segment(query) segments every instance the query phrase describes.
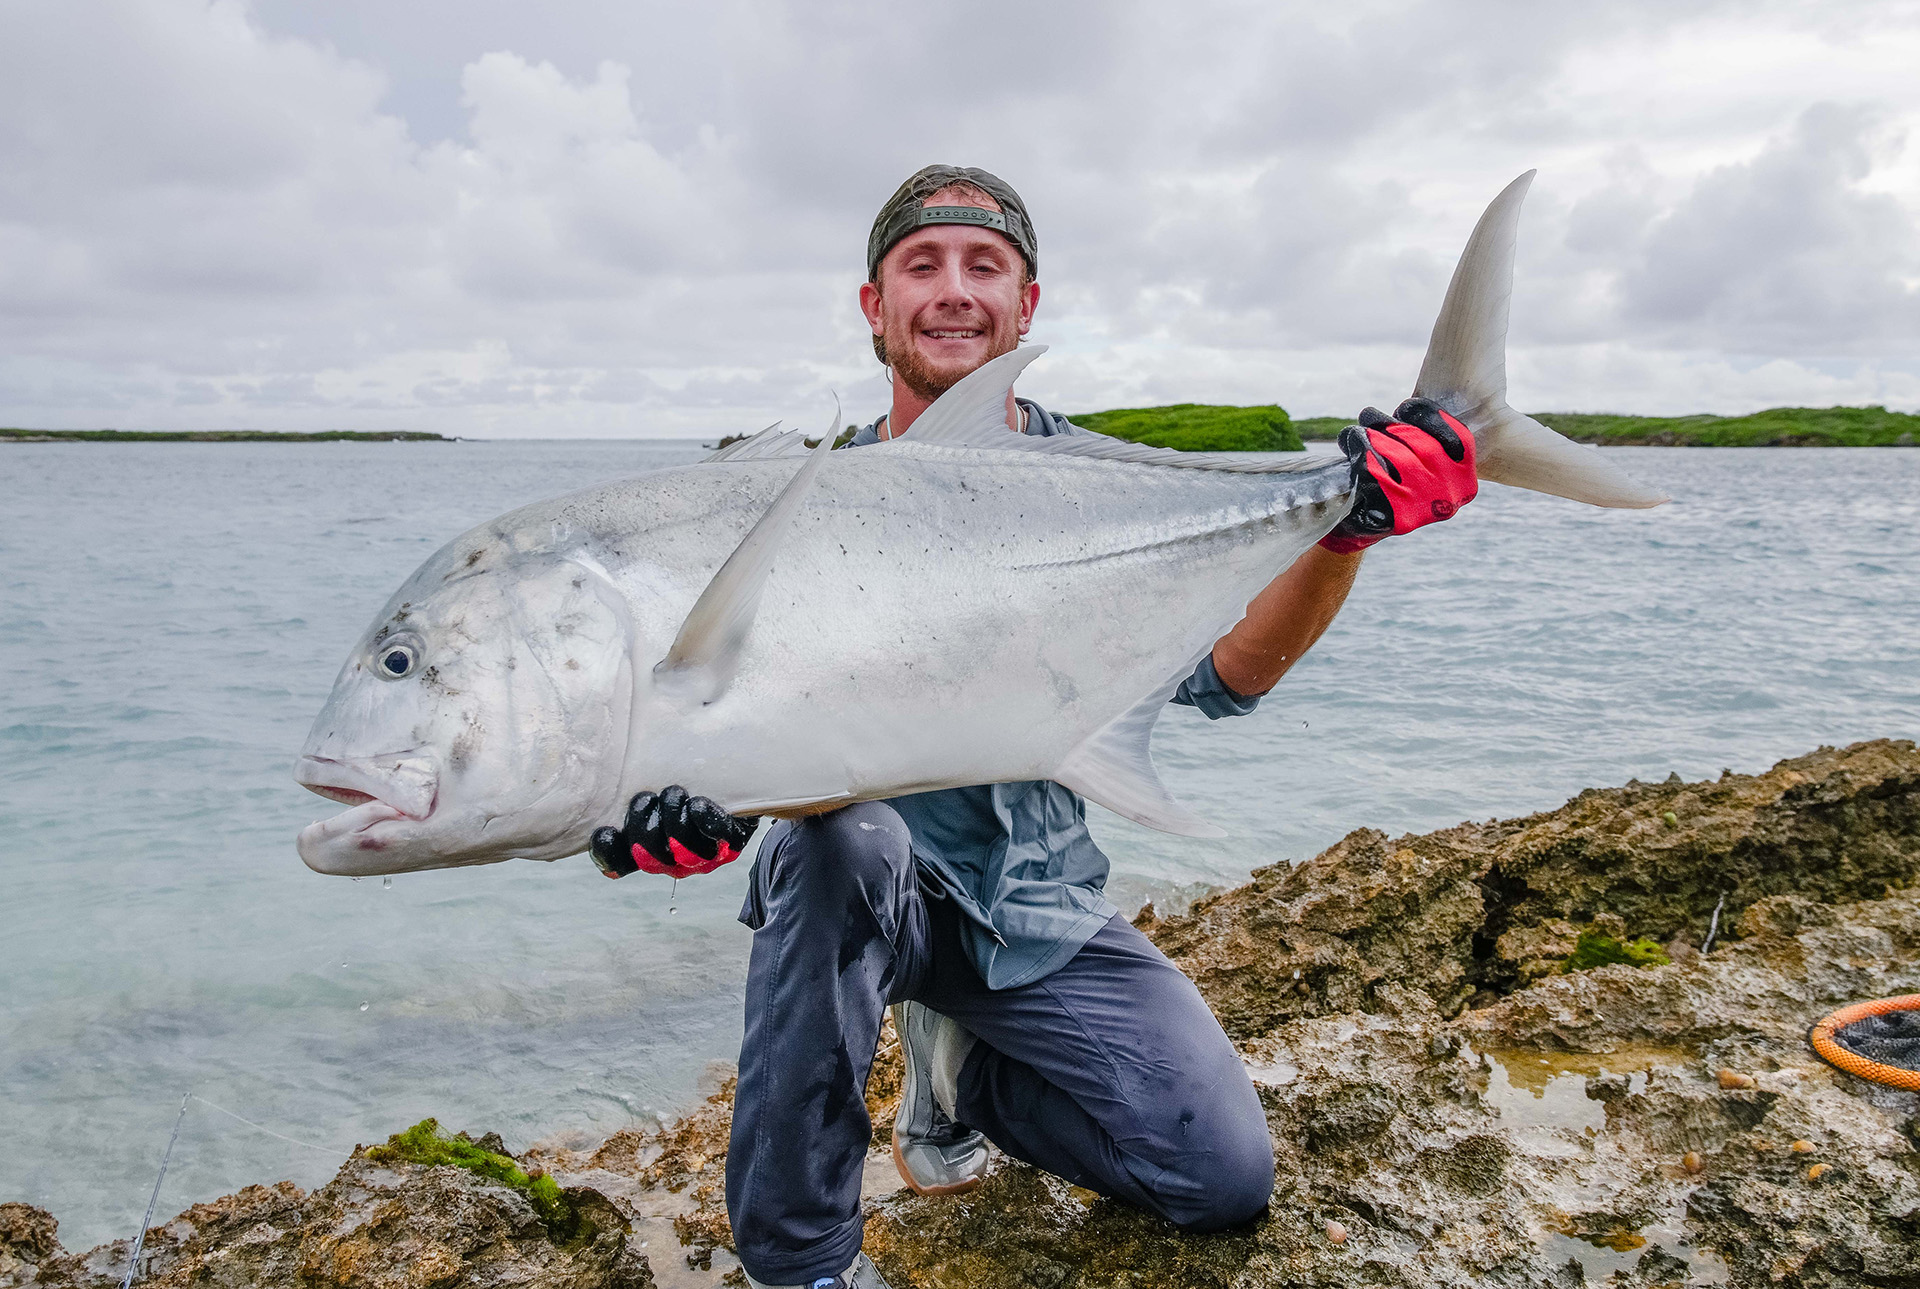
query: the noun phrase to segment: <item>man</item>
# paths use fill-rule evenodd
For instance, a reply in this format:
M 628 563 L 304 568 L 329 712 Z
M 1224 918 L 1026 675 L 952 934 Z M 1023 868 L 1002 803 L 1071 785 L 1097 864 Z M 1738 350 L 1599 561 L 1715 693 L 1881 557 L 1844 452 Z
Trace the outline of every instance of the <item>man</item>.
M 941 790 L 773 824 L 757 859 L 741 920 L 754 930 L 726 1188 L 735 1243 L 751 1285 L 884 1289 L 884 1281 L 861 1252 L 860 1181 L 871 1130 L 863 1095 L 884 1008 L 892 1004 L 907 1071 L 892 1144 L 902 1178 L 920 1194 L 959 1193 L 981 1180 L 990 1141 L 1006 1153 L 1199 1232 L 1245 1222 L 1265 1209 L 1274 1179 L 1272 1146 L 1257 1095 L 1235 1049 L 1192 984 L 1102 896 L 1109 865 L 1086 828 L 1084 801 L 1055 782 L 1027 782 Z M 1025 207 L 1011 187 L 983 170 L 932 165 L 907 180 L 874 222 L 860 304 L 893 383 L 891 409 L 850 441 L 853 448 L 902 435 L 945 390 L 1026 335 L 1038 304 L 1037 245 Z M 1395 421 L 1369 409 L 1343 437 L 1360 497 L 1350 517 L 1260 594 L 1174 697 L 1213 718 L 1247 714 L 1328 626 L 1349 592 L 1366 544 L 1448 516 L 1475 494 L 1471 435 L 1430 405 L 1408 400 Z M 605 872 L 703 873 L 736 857 L 755 825 L 677 787 L 636 796 L 623 826 L 596 832 L 592 853 Z M 1009 393 L 1008 430 L 1041 435 L 1089 433 Z

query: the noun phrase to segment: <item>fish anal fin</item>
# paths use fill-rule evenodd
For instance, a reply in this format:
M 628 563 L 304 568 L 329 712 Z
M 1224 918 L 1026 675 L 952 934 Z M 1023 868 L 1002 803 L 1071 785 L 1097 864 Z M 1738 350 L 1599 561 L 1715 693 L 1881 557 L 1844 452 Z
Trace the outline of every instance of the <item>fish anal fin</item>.
M 827 434 L 710 581 L 689 612 L 666 656 L 654 668 L 656 683 L 707 703 L 723 693 L 734 676 L 776 555 L 798 509 L 833 444 L 833 435 Z
M 1160 779 L 1150 756 L 1151 733 L 1169 698 L 1188 672 L 1182 671 L 1180 678 L 1160 689 L 1074 747 L 1051 777 L 1066 787 L 1124 817 L 1158 831 L 1199 838 L 1221 838 L 1230 834 L 1176 801 Z

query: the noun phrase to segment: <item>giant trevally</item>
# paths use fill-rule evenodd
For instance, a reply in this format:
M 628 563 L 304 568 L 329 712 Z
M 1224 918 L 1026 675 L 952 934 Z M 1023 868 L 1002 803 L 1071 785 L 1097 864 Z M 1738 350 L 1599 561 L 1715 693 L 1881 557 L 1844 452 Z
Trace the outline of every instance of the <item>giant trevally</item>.
M 351 808 L 300 832 L 299 853 L 318 872 L 358 875 L 571 855 L 638 790 L 680 783 L 738 813 L 796 812 L 950 786 L 1051 778 L 1137 822 L 1174 833 L 1220 835 L 1165 792 L 1149 756 L 1150 731 L 1172 692 L 1261 589 L 1347 514 L 1354 495 L 1345 457 L 1171 452 L 1094 436 L 1026 437 L 1005 427 L 1006 394 L 1035 347 L 1000 356 L 956 384 L 899 439 L 853 451 L 807 450 L 798 432 L 761 434 L 707 459 L 523 507 L 457 537 L 404 582 L 354 648 L 314 725 L 295 772 L 304 785 Z M 1477 434 L 1479 476 L 1605 506 L 1651 506 L 1665 498 L 1505 404 L 1504 351 L 1516 230 L 1530 171 L 1498 196 L 1474 230 L 1448 289 L 1415 390 L 1453 412 Z

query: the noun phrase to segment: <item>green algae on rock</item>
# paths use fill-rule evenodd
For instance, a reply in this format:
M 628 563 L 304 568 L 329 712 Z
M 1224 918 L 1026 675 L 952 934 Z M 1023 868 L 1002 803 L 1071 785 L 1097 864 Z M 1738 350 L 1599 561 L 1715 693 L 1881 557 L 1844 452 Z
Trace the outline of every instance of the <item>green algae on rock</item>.
M 495 1134 L 490 1134 L 477 1144 L 464 1132 L 449 1137 L 434 1118 L 430 1117 L 393 1136 L 383 1145 L 366 1148 L 364 1154 L 368 1160 L 433 1166 L 446 1165 L 462 1168 L 525 1193 L 558 1239 L 573 1236 L 579 1217 L 551 1176 L 542 1171 L 536 1176 L 521 1170 Z
M 1581 932 L 1575 948 L 1562 966 L 1565 972 L 1581 971 L 1609 965 L 1624 965 L 1640 967 L 1663 966 L 1671 963 L 1671 958 L 1659 944 L 1645 937 L 1626 941 L 1596 930 Z

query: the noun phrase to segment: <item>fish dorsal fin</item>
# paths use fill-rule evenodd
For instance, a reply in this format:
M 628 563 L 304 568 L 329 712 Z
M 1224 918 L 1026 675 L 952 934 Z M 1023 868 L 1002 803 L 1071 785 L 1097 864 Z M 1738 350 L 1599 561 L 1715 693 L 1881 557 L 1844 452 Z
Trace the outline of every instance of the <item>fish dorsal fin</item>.
M 776 554 L 795 514 L 832 446 L 833 433 L 825 433 L 816 448 L 709 582 L 690 610 L 665 658 L 653 669 L 657 683 L 697 696 L 701 703 L 711 702 L 725 690 L 736 670 Z
M 1326 466 L 1329 459 L 1300 453 L 1254 453 L 1190 452 L 1135 443 L 1091 432 L 1039 436 L 1010 433 L 1006 418 L 1006 397 L 1018 375 L 1048 347 L 1037 345 L 1017 349 L 992 360 L 965 377 L 932 404 L 896 442 L 1022 451 L 1053 456 L 1075 456 L 1130 463 L 1238 473 L 1294 473 Z
M 1034 345 L 1016 349 L 991 360 L 957 382 L 921 414 L 900 438 L 904 441 L 974 446 L 999 445 L 1010 433 L 1005 411 L 1007 394 L 1022 371 L 1048 349 L 1046 345 Z
M 1055 781 L 1126 818 L 1156 830 L 1190 837 L 1219 838 L 1229 834 L 1176 801 L 1161 781 L 1151 759 L 1150 742 L 1154 726 L 1181 683 L 1199 662 L 1197 656 L 1171 679 L 1126 712 L 1099 729 L 1070 751 L 1052 777 Z

